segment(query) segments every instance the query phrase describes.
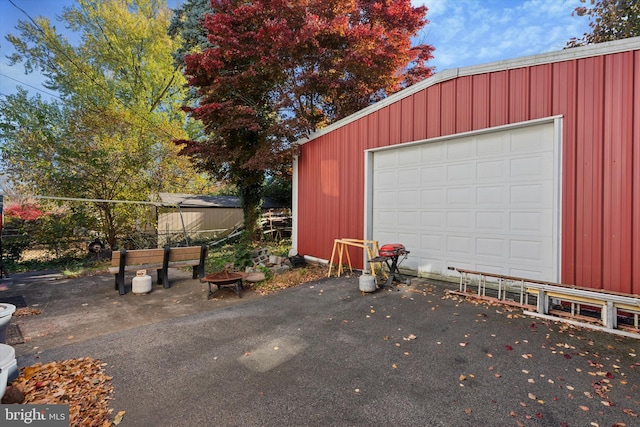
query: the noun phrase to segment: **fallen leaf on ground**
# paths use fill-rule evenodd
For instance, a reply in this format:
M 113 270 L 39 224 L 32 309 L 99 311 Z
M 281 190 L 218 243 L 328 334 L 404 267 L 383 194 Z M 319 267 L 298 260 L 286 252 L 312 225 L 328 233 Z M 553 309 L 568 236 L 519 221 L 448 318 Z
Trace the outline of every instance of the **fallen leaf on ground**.
M 42 309 L 37 309 L 26 307 L 16 309 L 12 316 L 15 317 L 23 317 L 35 315 L 38 315 L 42 313 Z
M 126 411 L 119 411 L 115 417 L 114 418 L 113 424 L 118 425 L 119 425 L 123 418 L 123 415 L 124 417 Z
M 22 369 L 20 375 L 11 383 L 25 394 L 23 404 L 69 404 L 70 426 L 107 426 L 112 424 L 110 419 L 112 410 L 108 408 L 108 402 L 111 398 L 113 387 L 111 383 L 112 378 L 103 371 L 104 364 L 89 357 L 77 359 L 72 359 L 59 362 L 41 363 Z

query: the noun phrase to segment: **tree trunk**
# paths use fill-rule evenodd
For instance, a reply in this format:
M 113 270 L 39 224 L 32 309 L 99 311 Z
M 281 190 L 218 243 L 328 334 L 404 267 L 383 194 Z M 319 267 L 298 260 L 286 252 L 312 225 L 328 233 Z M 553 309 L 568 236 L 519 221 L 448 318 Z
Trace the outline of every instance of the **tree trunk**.
M 96 205 L 102 213 L 103 217 L 103 231 L 106 239 L 111 249 L 115 249 L 116 239 L 116 232 L 112 209 L 107 203 L 103 204 L 99 203 Z
M 262 186 L 264 179 L 264 171 L 244 170 L 242 174 L 242 179 L 238 180 L 238 188 L 242 202 L 243 213 L 244 217 L 244 227 L 248 238 L 252 241 L 257 241 L 261 240 L 262 235 L 259 222 L 262 202 Z

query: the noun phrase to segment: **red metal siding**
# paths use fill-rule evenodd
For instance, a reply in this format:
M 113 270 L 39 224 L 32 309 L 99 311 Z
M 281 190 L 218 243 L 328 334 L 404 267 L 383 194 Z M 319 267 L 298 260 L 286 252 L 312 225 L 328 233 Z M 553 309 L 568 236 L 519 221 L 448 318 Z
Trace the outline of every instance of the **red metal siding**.
M 640 50 L 626 52 L 538 65 L 456 78 L 435 84 L 317 138 L 302 146 L 299 167 L 298 250 L 302 253 L 330 259 L 333 239 L 343 237 L 362 238 L 364 225 L 364 149 L 448 135 L 556 115 L 562 115 L 562 166 L 561 279 L 564 283 L 640 294 L 640 76 Z M 362 261 L 360 257 L 351 260 L 357 265 Z
M 440 85 L 435 85 L 426 89 L 427 103 L 427 138 L 433 138 L 441 135 L 440 129 L 440 117 L 441 113 L 440 104 Z
M 473 79 L 470 75 L 469 77 L 464 77 L 457 79 L 456 110 L 456 133 L 466 132 L 472 130 L 473 126 Z
M 395 145 L 402 142 L 401 137 L 401 126 L 402 122 L 401 119 L 402 107 L 401 109 L 402 103 L 401 102 L 397 102 L 388 106 L 390 119 L 389 128 L 389 145 Z
M 576 147 L 577 167 L 576 175 L 577 181 L 577 197 L 576 226 L 579 231 L 576 236 L 576 262 L 577 266 L 576 283 L 590 283 L 591 287 L 602 288 L 602 197 L 603 115 L 604 83 L 602 77 L 604 62 L 602 56 L 579 61 L 577 78 L 578 82 L 578 90 Z
M 545 66 L 536 66 L 530 68 L 530 85 L 529 98 L 530 118 L 541 118 L 550 116 L 551 114 L 552 97 L 553 91 L 551 87 L 552 81 L 552 73 L 553 67 Z
M 425 90 L 415 94 L 414 98 L 414 119 L 412 125 L 414 129 L 414 136 L 415 140 L 421 140 L 426 139 L 427 117 L 426 94 Z
M 560 260 L 562 281 L 566 283 L 575 283 L 576 269 L 576 223 L 575 219 L 576 211 L 576 145 L 575 140 L 576 130 L 577 92 L 576 75 L 577 65 L 576 61 L 568 61 L 554 64 L 551 68 L 552 83 L 548 90 L 551 94 L 552 104 L 551 115 L 563 115 L 562 136 L 563 145 L 562 166 L 563 173 L 561 186 L 562 196 L 561 241 L 562 248 Z
M 490 73 L 490 90 L 489 94 L 490 108 L 490 127 L 500 126 L 508 123 L 509 109 L 508 91 L 509 89 L 509 76 L 508 72 Z
M 457 79 L 444 82 L 441 85 L 440 114 L 440 128 L 441 135 L 456 134 L 456 123 L 457 119 L 456 110 L 456 95 Z
M 639 103 L 640 97 L 640 78 L 637 72 L 632 75 L 634 79 L 632 92 L 633 94 L 633 126 L 632 130 L 633 134 L 631 143 L 632 147 L 633 170 L 632 175 L 632 199 L 630 203 L 632 210 L 632 228 L 631 232 L 632 240 L 631 264 L 632 268 L 631 276 L 632 278 L 631 293 L 640 294 L 640 107 Z M 640 51 L 636 51 L 634 55 L 634 70 L 640 70 Z
M 490 125 L 489 116 L 490 118 L 490 99 L 489 95 L 490 91 L 490 76 L 486 74 L 472 76 L 473 81 L 472 90 L 473 90 L 472 105 L 472 129 L 479 129 L 488 128 Z
M 605 59 L 604 121 L 607 125 L 604 134 L 604 184 L 603 237 L 604 241 L 603 252 L 603 283 L 612 290 L 620 292 L 631 288 L 631 276 L 630 271 L 632 246 L 630 237 L 632 208 L 628 201 L 632 200 L 632 156 L 633 148 L 631 143 L 633 134 L 631 124 L 633 117 L 633 105 L 631 97 L 623 95 L 633 87 L 633 75 L 624 71 L 632 68 L 633 55 L 617 55 Z
M 529 106 L 530 92 L 532 89 L 529 79 L 530 68 L 520 68 L 520 69 L 509 70 L 509 123 L 514 123 L 528 120 L 531 117 L 529 113 Z
M 401 122 L 401 142 L 408 142 L 416 140 L 414 137 L 414 127 L 413 123 L 416 121 L 414 113 L 414 107 L 415 97 L 404 98 L 400 103 L 401 105 L 400 124 Z

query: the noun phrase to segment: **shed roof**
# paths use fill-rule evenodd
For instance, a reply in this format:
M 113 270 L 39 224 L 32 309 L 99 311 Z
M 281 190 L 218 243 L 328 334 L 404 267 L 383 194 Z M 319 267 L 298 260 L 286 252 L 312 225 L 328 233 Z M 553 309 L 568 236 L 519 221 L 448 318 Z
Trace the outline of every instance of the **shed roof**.
M 533 66 L 538 65 L 598 56 L 637 49 L 640 44 L 640 37 L 634 37 L 625 39 L 572 48 L 546 53 L 499 61 L 460 68 L 446 69 L 424 80 L 393 94 L 388 97 L 309 135 L 308 137 L 300 139 L 297 143 L 304 144 L 344 126 L 374 112 L 410 96 L 433 85 L 460 77 Z
M 234 196 L 219 196 L 197 195 L 178 193 L 158 193 L 163 206 L 178 206 L 188 208 L 237 208 L 241 210 L 242 206 L 240 197 Z M 264 209 L 287 208 L 287 204 L 272 198 L 265 198 L 262 207 Z

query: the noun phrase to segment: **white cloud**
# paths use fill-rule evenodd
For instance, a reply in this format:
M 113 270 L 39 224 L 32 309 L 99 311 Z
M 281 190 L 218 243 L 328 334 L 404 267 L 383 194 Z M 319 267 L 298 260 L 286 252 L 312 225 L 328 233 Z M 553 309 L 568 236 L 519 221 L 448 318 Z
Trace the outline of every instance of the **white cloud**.
M 426 16 L 431 22 L 424 31 L 425 37 L 422 41 L 434 45 L 436 49 L 433 65 L 440 71 L 447 68 L 459 67 L 519 57 L 563 49 L 570 37 L 579 37 L 588 30 L 588 20 L 572 15 L 573 10 L 582 3 L 578 0 L 412 0 L 414 6 L 425 5 L 430 9 Z

